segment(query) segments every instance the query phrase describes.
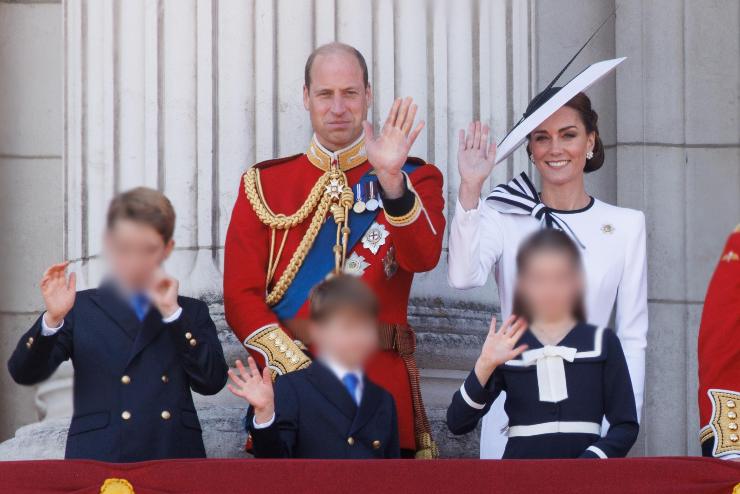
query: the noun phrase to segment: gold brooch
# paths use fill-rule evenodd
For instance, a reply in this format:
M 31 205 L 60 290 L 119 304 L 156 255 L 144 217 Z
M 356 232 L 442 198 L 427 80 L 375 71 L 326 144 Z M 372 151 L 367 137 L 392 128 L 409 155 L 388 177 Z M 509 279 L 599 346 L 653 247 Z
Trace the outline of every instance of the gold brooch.
M 731 250 L 727 252 L 727 254 L 721 257 L 721 260 L 727 262 L 739 261 L 740 259 L 740 255 Z
M 614 226 L 610 224 L 605 224 L 601 226 L 601 231 L 606 234 L 612 234 L 615 230 Z
M 107 478 L 104 482 L 100 489 L 100 494 L 135 494 L 133 487 L 127 480 L 123 479 L 111 478 Z

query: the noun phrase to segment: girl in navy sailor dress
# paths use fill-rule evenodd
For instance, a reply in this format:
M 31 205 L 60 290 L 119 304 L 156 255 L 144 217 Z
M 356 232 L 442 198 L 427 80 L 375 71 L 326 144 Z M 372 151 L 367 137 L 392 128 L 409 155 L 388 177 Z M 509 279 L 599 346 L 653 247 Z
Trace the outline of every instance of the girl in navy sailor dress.
M 633 390 L 624 354 L 617 336 L 609 329 L 595 327 L 584 322 L 583 295 L 583 278 L 579 250 L 565 233 L 555 230 L 540 230 L 523 243 L 517 256 L 518 273 L 513 314 L 498 330 L 494 319 L 474 369 L 454 396 L 447 412 L 447 424 L 452 434 L 464 434 L 473 431 L 501 392 L 506 391 L 504 407 L 509 419 L 508 438 L 503 459 L 574 458 L 601 458 L 624 457 L 635 442 L 639 431 Z M 609 421 L 610 427 L 604 438 L 600 434 L 603 417 Z

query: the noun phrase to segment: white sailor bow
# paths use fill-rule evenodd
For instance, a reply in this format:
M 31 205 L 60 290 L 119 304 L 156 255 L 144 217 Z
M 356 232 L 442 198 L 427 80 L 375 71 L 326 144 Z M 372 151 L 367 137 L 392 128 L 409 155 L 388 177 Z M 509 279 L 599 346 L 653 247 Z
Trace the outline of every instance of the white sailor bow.
M 539 221 L 542 227 L 556 229 L 566 232 L 581 248 L 585 248 L 569 225 L 549 207 L 542 203 L 538 192 L 526 173 L 522 172 L 506 184 L 497 185 L 486 199 L 495 210 L 507 214 L 527 214 Z
M 541 348 L 525 351 L 522 355 L 523 362 L 525 366 L 536 364 L 537 377 L 538 383 L 540 401 L 555 403 L 567 399 L 568 395 L 564 366 L 564 361 L 573 362 L 578 349 L 569 347 L 548 345 Z

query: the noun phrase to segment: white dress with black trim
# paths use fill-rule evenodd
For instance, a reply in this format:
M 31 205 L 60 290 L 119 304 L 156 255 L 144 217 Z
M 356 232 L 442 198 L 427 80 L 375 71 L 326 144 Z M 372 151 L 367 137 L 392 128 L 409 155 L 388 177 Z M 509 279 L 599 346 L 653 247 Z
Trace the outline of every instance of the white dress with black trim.
M 622 345 L 632 380 L 635 402 L 639 417 L 643 399 L 648 322 L 645 216 L 641 211 L 614 206 L 593 198 L 585 208 L 572 211 L 561 211 L 545 207 L 529 178 L 523 173 L 507 184 L 497 186 L 491 194 L 474 209 L 465 211 L 458 199 L 449 237 L 448 282 L 453 288 L 466 289 L 483 286 L 493 271 L 499 295 L 502 318 L 507 318 L 511 314 L 517 273 L 516 257 L 520 243 L 538 229 L 545 227 L 561 229 L 570 235 L 580 246 L 586 281 L 585 306 L 588 322 L 598 326 L 608 326 L 615 307 L 615 331 Z M 502 433 L 508 422 L 500 399 L 482 422 L 480 458 L 501 458 L 507 438 Z
M 635 442 L 639 430 L 632 386 L 624 355 L 618 339 L 611 330 L 579 322 L 557 346 L 543 346 L 529 330 L 525 332 L 520 341 L 530 348 L 517 358 L 496 369 L 486 385 L 482 386 L 473 370 L 454 396 L 447 412 L 447 426 L 453 434 L 462 434 L 473 431 L 501 392 L 506 392 L 504 407 L 509 418 L 508 439 L 503 455 L 506 459 L 570 458 L 605 458 L 624 457 Z M 610 422 L 610 428 L 603 438 L 600 433 L 604 417 Z

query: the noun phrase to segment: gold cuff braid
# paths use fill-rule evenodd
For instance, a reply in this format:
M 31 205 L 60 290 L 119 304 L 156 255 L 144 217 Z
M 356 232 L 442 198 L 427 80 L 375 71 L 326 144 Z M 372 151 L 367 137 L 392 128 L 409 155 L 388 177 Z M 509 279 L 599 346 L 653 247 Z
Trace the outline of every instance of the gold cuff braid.
M 718 389 L 709 389 L 708 394 L 712 404 L 712 415 L 710 421 L 710 426 L 714 434 L 715 439 L 712 453 L 716 458 L 727 454 L 740 454 L 740 419 L 737 418 L 740 413 L 740 392 Z
M 250 349 L 257 351 L 265 357 L 266 363 L 276 374 L 281 375 L 301 369 L 309 366 L 311 361 L 301 349 L 296 342 L 289 337 L 282 328 L 276 325 L 272 325 L 261 329 L 251 335 L 245 342 L 245 346 Z
M 414 203 L 412 209 L 407 213 L 402 216 L 396 217 L 391 215 L 386 212 L 385 213 L 386 218 L 389 224 L 400 227 L 406 226 L 414 222 L 419 217 L 421 210 L 421 204 L 419 198 L 414 193 Z

